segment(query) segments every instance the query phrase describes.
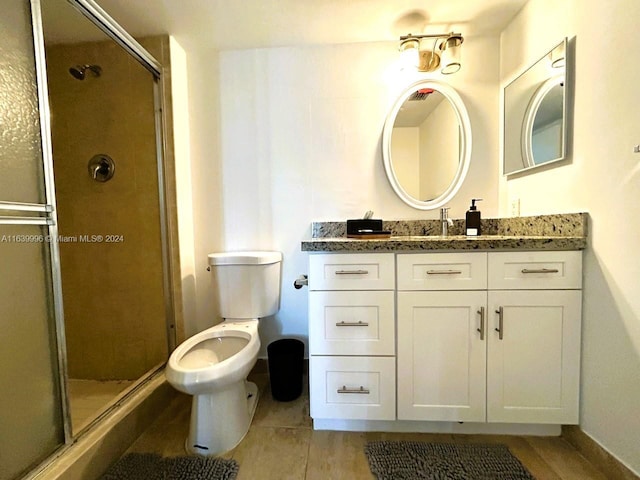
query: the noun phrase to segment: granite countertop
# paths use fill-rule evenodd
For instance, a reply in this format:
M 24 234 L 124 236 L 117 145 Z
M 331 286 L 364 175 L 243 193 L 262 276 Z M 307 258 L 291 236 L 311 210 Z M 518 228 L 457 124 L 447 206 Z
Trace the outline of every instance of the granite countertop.
M 301 242 L 301 250 L 309 252 L 362 252 L 419 251 L 484 250 L 579 250 L 587 247 L 587 225 L 588 215 L 583 213 L 497 219 L 482 219 L 482 230 L 487 234 L 475 237 L 469 237 L 459 234 L 464 231 L 464 220 L 454 220 L 454 225 L 450 229 L 451 234 L 445 237 L 434 234 L 439 232 L 440 224 L 438 220 L 385 221 L 382 228 L 393 232 L 389 239 L 352 239 L 346 237 L 346 222 L 313 222 L 312 227 L 312 238 Z
M 391 251 L 476 250 L 571 250 L 584 249 L 586 245 L 586 237 L 517 236 L 487 235 L 472 237 L 454 235 L 445 237 L 439 236 L 398 236 L 387 239 L 375 239 L 327 238 L 320 238 L 302 241 L 302 251 L 345 251 L 358 252 Z

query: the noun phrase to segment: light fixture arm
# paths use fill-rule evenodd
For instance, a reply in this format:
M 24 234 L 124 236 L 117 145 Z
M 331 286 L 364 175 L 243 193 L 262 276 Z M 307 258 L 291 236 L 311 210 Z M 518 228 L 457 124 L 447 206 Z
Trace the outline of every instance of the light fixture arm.
M 450 33 L 434 34 L 426 34 L 414 35 L 410 33 L 407 35 L 400 36 L 400 41 L 411 39 L 434 38 L 440 38 L 447 39 L 451 37 L 459 37 L 462 44 L 463 38 L 461 33 L 449 32 Z

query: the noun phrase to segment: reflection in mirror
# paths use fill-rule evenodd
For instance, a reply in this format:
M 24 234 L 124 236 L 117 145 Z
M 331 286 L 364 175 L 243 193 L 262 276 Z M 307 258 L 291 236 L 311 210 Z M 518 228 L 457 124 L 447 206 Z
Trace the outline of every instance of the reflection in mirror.
M 504 173 L 509 174 L 562 160 L 566 157 L 567 131 L 567 93 L 566 56 L 566 39 L 508 85 L 504 90 Z
M 386 173 L 393 188 L 400 198 L 412 207 L 425 210 L 439 207 L 448 201 L 457 191 L 467 171 L 470 152 L 471 132 L 467 113 L 459 96 L 450 86 L 433 82 L 420 81 L 410 86 L 398 99 L 387 118 L 383 134 L 383 154 Z
M 528 167 L 539 165 L 563 157 L 563 108 L 564 86 L 563 77 L 557 76 L 550 79 L 543 83 L 535 94 L 525 115 L 524 127 L 522 131 L 522 154 Z
M 459 144 L 460 130 L 455 113 L 451 105 L 441 93 L 431 89 L 420 89 L 413 93 L 402 105 L 394 123 L 391 144 L 391 155 L 399 183 L 410 196 L 425 201 L 430 201 L 442 194 L 448 187 L 455 175 L 459 162 Z

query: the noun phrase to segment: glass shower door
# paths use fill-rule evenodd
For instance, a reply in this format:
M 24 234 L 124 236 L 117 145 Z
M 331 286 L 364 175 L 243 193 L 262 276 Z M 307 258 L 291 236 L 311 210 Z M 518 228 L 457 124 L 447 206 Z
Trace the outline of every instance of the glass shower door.
M 40 120 L 48 114 L 43 88 L 40 53 L 39 4 L 36 0 L 3 0 L 0 18 L 0 480 L 15 479 L 44 460 L 65 442 L 65 431 L 69 429 L 61 377 L 63 346 L 60 341 L 59 320 L 61 310 L 57 261 L 57 245 L 50 157 L 42 143 L 49 138 L 41 129 L 48 124 Z

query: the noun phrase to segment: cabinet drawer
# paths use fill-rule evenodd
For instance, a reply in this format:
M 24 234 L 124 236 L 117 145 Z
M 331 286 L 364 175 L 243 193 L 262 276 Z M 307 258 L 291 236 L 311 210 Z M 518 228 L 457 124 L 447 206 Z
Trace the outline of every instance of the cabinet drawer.
M 488 283 L 489 289 L 496 290 L 525 289 L 580 289 L 582 285 L 582 251 L 551 251 L 547 252 L 489 252 L 488 269 Z
M 337 357 L 311 356 L 310 363 L 310 413 L 313 418 L 387 420 L 395 420 L 395 357 Z
M 311 291 L 309 295 L 309 354 L 341 355 L 394 355 L 394 291 Z
M 395 289 L 394 272 L 394 254 L 390 253 L 383 254 L 310 254 L 309 290 L 391 290 Z
M 398 271 L 398 290 L 478 290 L 487 288 L 487 254 L 482 252 L 472 253 L 440 253 L 418 254 L 401 254 L 397 255 Z

